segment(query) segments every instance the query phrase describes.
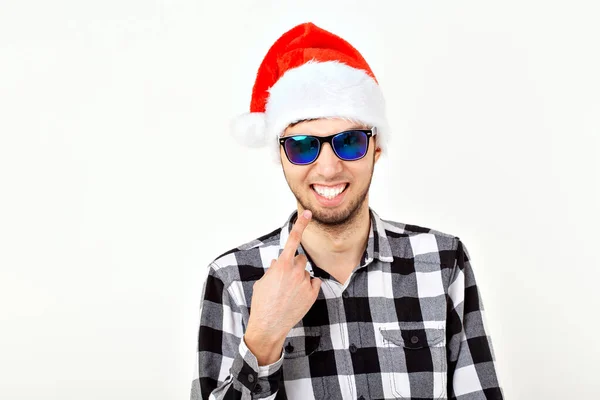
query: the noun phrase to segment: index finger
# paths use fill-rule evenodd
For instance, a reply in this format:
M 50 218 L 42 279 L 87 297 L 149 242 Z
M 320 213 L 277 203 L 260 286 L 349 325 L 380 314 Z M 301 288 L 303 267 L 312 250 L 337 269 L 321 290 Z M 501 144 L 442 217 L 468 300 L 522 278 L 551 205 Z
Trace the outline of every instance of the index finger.
M 287 260 L 292 260 L 298 247 L 300 244 L 303 232 L 308 225 L 312 216 L 311 210 L 306 210 L 299 216 L 294 224 L 280 257 Z

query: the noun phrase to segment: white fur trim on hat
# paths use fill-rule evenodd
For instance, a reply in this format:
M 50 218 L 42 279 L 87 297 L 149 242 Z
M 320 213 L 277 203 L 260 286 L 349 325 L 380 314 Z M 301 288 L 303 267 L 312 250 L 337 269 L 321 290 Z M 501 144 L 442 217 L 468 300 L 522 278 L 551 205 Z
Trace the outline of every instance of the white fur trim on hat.
M 257 148 L 267 146 L 267 135 L 265 114 L 263 113 L 253 112 L 255 113 L 246 113 L 238 116 L 231 120 L 230 129 L 232 136 L 242 144 L 249 147 Z

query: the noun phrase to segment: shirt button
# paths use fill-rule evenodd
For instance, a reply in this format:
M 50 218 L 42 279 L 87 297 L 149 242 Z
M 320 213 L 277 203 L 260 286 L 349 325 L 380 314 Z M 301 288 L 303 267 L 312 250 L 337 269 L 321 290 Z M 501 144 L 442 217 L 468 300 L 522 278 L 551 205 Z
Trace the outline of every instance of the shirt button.
M 287 343 L 289 344 L 285 347 L 285 351 L 288 353 L 289 353 L 293 352 L 294 348 L 291 344 L 292 343 Z
M 419 338 L 417 336 L 413 336 L 411 339 L 411 341 L 414 345 L 415 344 L 419 342 Z
M 355 353 L 357 351 L 357 347 L 353 344 L 352 343 L 349 347 L 349 350 L 353 353 Z
M 358 397 L 358 400 L 365 400 L 364 396 L 360 395 L 362 396 Z
M 248 380 L 250 383 L 254 382 L 255 378 L 252 374 L 249 374 L 248 376 Z
M 348 298 L 349 296 L 348 292 L 346 291 L 345 290 L 342 294 L 342 295 L 344 298 Z

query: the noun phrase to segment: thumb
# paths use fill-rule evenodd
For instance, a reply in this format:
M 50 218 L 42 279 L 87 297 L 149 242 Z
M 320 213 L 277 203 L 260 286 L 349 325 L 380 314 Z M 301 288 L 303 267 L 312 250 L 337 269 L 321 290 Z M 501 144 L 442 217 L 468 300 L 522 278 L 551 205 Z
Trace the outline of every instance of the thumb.
M 276 269 L 276 259 L 273 259 L 271 262 L 270 266 L 266 269 L 263 275 L 260 279 L 262 279 L 266 277 L 273 273 L 273 272 L 271 271 Z

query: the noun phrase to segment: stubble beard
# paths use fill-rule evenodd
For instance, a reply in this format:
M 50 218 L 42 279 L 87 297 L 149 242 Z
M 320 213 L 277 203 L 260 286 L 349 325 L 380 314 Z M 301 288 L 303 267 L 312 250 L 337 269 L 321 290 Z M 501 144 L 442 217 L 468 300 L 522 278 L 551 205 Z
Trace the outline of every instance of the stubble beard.
M 315 196 L 311 193 L 307 193 L 304 191 L 292 186 L 286 176 L 286 180 L 293 194 L 304 210 L 305 209 L 312 211 L 312 221 L 319 225 L 326 227 L 339 227 L 345 225 L 349 225 L 357 218 L 362 207 L 367 198 L 373 175 L 374 169 L 372 165 L 368 183 L 361 192 L 356 195 L 352 199 L 346 198 L 345 202 L 350 202 L 342 209 L 330 209 L 311 206 L 311 202 L 307 201 L 309 196 Z

